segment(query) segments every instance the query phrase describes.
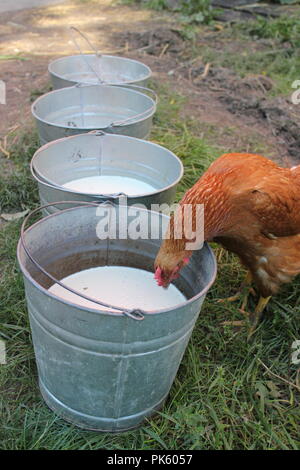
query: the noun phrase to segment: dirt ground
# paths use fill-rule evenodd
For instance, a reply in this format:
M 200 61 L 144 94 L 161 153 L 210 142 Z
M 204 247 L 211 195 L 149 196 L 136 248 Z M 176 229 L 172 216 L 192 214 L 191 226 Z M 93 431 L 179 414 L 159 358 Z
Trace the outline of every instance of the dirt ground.
M 263 76 L 251 76 L 241 79 L 233 71 L 202 62 L 201 47 L 211 43 L 217 48 L 223 47 L 218 30 L 208 29 L 198 42 L 199 56 L 191 60 L 189 41 L 184 41 L 178 32 L 174 17 L 170 14 L 140 9 L 136 7 L 116 4 L 108 0 L 94 1 L 74 0 L 42 8 L 2 13 L 0 21 L 0 57 L 11 56 L 11 60 L 0 60 L 0 78 L 7 84 L 7 105 L 1 105 L 0 133 L 1 145 L 4 157 L 7 143 L 6 137 L 16 129 L 26 126 L 31 121 L 30 105 L 38 91 L 50 89 L 47 66 L 50 60 L 62 56 L 77 53 L 70 34 L 69 26 L 73 25 L 85 32 L 98 50 L 105 53 L 112 53 L 138 59 L 150 66 L 156 79 L 163 83 L 169 83 L 173 89 L 187 97 L 182 117 L 188 116 L 197 120 L 205 126 L 211 126 L 217 129 L 216 137 L 217 143 L 224 151 L 235 148 L 239 151 L 251 151 L 251 142 L 256 139 L 263 140 L 268 150 L 268 156 L 288 166 L 299 162 L 300 158 L 300 110 L 285 98 L 268 99 L 265 94 L 273 86 L 271 80 Z M 239 54 L 239 45 L 232 41 L 232 46 Z M 89 47 L 82 43 L 83 52 L 89 52 Z M 261 47 L 253 42 L 252 47 Z M 227 131 L 234 128 L 234 132 Z

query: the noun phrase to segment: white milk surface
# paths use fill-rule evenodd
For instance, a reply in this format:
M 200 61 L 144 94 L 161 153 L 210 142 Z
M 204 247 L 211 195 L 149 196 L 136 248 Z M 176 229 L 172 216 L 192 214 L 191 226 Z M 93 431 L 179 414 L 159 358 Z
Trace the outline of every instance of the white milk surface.
M 128 308 L 140 308 L 146 310 L 154 310 L 172 307 L 187 300 L 186 298 L 172 283 L 167 290 L 157 285 L 153 273 L 143 270 L 129 267 L 117 266 L 99 266 L 101 267 L 92 268 L 75 273 L 61 280 L 66 285 L 88 296 L 119 307 Z M 55 284 L 49 288 L 49 292 L 57 296 L 76 304 L 90 308 L 106 310 L 105 308 L 84 299 L 63 288 L 59 284 Z
M 96 175 L 94 176 L 86 177 L 69 181 L 63 185 L 65 188 L 88 194 L 109 194 L 122 192 L 130 196 L 133 196 L 153 192 L 157 189 L 149 184 L 137 179 L 122 176 L 106 175 Z

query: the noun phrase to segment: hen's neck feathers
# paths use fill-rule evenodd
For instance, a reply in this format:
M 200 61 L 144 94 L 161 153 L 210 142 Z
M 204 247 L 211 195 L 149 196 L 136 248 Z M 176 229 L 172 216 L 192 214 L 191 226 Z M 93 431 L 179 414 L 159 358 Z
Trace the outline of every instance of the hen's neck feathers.
M 186 193 L 180 204 L 183 206 L 186 204 L 190 204 L 194 207 L 192 213 L 194 217 L 192 221 L 193 230 L 195 230 L 195 209 L 197 205 L 203 205 L 204 213 L 204 240 L 210 240 L 219 234 L 223 229 L 225 224 L 228 219 L 230 208 L 230 202 L 223 184 L 223 179 L 218 174 L 217 176 L 208 174 L 199 179 L 197 183 Z
M 181 212 L 181 217 L 171 217 L 169 229 L 168 237 L 164 242 L 164 251 L 172 253 L 177 252 L 185 253 L 189 254 L 186 248 L 187 242 L 192 242 L 186 236 L 184 230 L 185 226 L 191 227 L 193 232 L 200 229 L 197 225 L 196 211 L 197 205 L 202 205 L 204 212 L 204 240 L 208 241 L 219 235 L 224 229 L 228 221 L 230 213 L 230 202 L 222 183 L 222 178 L 211 175 L 203 175 L 203 177 L 186 193 L 181 201 L 177 210 Z M 180 240 L 174 236 L 176 224 L 182 224 L 181 228 L 183 236 Z M 185 205 L 191 205 L 191 211 L 184 211 Z

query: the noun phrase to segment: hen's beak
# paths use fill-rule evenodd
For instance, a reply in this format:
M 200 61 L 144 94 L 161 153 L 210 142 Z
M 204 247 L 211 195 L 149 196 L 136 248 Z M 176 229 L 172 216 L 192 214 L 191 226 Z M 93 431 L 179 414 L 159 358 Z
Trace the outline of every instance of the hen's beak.
M 177 279 L 179 276 L 179 270 L 189 262 L 189 257 L 185 257 L 182 262 L 174 268 L 172 272 L 167 272 L 164 270 L 159 266 L 156 268 L 154 277 L 157 282 L 158 286 L 163 286 L 161 287 L 167 288 L 173 280 Z
M 157 267 L 155 273 L 154 277 L 156 280 L 158 285 L 167 288 L 173 280 L 179 277 L 179 273 L 180 267 L 176 266 L 172 273 L 166 274 L 166 272 L 159 267 Z
M 157 282 L 158 286 L 167 287 L 168 287 L 169 283 L 168 281 L 167 283 L 165 279 L 164 281 L 164 277 L 162 269 L 158 266 L 156 269 L 154 277 Z

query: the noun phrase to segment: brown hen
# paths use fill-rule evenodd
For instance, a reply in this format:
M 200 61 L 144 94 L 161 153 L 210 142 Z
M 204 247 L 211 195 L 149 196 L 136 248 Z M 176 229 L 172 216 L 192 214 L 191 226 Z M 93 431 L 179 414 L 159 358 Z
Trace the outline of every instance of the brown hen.
M 237 254 L 243 265 L 248 269 L 261 297 L 256 312 L 260 315 L 270 296 L 277 293 L 281 284 L 290 282 L 294 276 L 300 273 L 300 166 L 290 168 L 282 168 L 270 160 L 259 155 L 243 153 L 232 153 L 223 155 L 216 160 L 181 200 L 179 208 L 183 213 L 184 204 L 192 204 L 193 210 L 191 214 L 195 214 L 194 208 L 198 204 L 204 204 L 204 240 L 218 242 L 229 251 Z M 186 249 L 186 238 L 175 239 L 173 235 L 174 217 L 171 217 L 169 228 L 170 238 L 163 241 L 155 261 L 155 277 L 159 285 L 167 287 L 172 280 L 178 276 L 178 271 L 187 263 L 192 252 Z

